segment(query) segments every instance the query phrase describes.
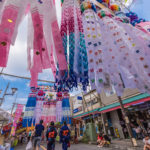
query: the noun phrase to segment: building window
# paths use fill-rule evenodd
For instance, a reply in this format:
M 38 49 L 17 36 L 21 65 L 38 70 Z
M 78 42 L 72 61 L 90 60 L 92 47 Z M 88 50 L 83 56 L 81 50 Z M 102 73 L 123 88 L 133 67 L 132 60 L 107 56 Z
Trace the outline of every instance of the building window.
M 98 104 L 98 99 L 96 98 L 92 100 L 92 105 L 96 104 L 97 102 Z

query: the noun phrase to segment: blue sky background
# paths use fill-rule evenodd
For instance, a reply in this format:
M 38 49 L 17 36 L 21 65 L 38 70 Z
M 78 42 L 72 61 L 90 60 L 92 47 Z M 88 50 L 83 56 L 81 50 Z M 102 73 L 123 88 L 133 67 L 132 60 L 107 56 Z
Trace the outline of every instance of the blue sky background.
M 27 45 L 26 46 L 27 36 L 27 16 L 22 23 L 19 28 L 18 37 L 17 35 L 17 40 L 14 46 L 11 47 L 8 64 L 8 67 L 4 69 L 4 72 L 7 73 L 23 76 L 27 76 L 30 77 L 29 71 L 27 71 L 27 55 L 26 51 Z M 17 97 L 17 102 L 23 104 L 25 104 L 27 100 L 29 92 L 30 92 L 29 84 L 29 80 L 19 79 L 11 77 L 4 76 L 0 76 L 0 89 L 4 90 L 3 91 L 0 95 L 1 98 L 6 87 L 8 82 L 10 82 L 10 87 L 8 91 L 9 92 L 11 92 L 10 88 L 14 87 L 18 88 Z M 150 7 L 149 9 L 150 4 L 150 0 L 135 0 L 135 1 L 134 5 L 131 6 L 131 10 L 135 12 L 140 16 L 138 17 L 144 18 L 149 21 L 150 21 Z M 12 107 L 12 103 L 14 102 L 16 95 L 16 94 L 13 96 L 7 96 L 6 95 L 5 100 L 2 106 L 3 109 L 10 111 Z M 39 75 L 39 78 L 45 80 L 49 80 L 54 81 L 54 79 L 52 75 L 50 68 L 49 70 L 45 70 L 42 74 Z M 59 0 L 57 2 L 56 0 L 57 9 L 57 13 L 58 21 L 60 22 L 61 15 L 60 2 Z M 0 69 L 1 71 L 1 67 Z
M 133 0 L 136 2 L 131 6 L 131 10 L 137 13 L 139 17 L 144 18 L 148 21 L 150 21 L 150 0 Z

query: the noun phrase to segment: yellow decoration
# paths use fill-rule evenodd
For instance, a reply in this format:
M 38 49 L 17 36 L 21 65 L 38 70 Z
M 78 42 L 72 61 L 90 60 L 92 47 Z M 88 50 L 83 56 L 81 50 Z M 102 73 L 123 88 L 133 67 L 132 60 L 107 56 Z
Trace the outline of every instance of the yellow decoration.
M 10 19 L 9 20 L 8 18 L 8 22 L 11 23 L 14 21 Z
M 96 38 L 96 35 L 93 35 L 93 38 Z
M 91 37 L 90 33 L 89 35 L 88 33 L 87 37 Z
M 133 42 L 132 46 L 135 47 L 135 44 Z

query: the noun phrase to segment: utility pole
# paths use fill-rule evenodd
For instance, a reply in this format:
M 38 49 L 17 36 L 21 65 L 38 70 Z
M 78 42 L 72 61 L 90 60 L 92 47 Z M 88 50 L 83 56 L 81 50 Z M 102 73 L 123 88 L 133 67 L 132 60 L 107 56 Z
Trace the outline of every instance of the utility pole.
M 104 114 L 102 113 L 101 112 L 101 117 L 103 126 L 104 134 L 107 134 L 106 129 L 104 118 Z M 100 94 L 98 94 L 98 98 L 100 105 L 101 108 L 102 106 L 102 100 Z
M 2 98 L 0 98 L 1 102 L 0 101 L 0 106 L 1 106 L 3 102 L 6 95 L 7 91 L 9 87 L 9 83 L 10 85 L 9 81 L 5 90 Z
M 118 96 L 118 99 L 120 104 L 121 110 L 125 120 L 126 125 L 129 135 L 131 139 L 131 141 L 133 145 L 133 146 L 137 146 L 137 142 L 135 138 L 133 137 L 132 130 L 130 125 L 130 121 L 127 114 L 123 104 L 121 96 Z M 125 85 L 122 78 L 121 74 L 119 73 L 120 78 L 122 82 L 124 88 L 125 90 Z

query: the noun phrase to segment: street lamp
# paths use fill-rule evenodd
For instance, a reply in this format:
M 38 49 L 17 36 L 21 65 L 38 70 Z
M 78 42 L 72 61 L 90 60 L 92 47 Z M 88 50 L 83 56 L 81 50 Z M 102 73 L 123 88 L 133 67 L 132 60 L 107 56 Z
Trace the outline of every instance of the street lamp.
M 12 95 L 14 95 L 17 91 L 19 89 L 15 88 L 11 88 L 12 90 Z
M 16 88 L 11 88 L 12 92 L 11 93 L 7 93 L 7 91 L 9 87 L 9 83 L 8 83 L 3 95 L 1 99 L 0 97 L 0 102 L 1 100 L 0 105 L 1 106 L 4 100 L 5 96 L 9 95 L 13 95 L 12 96 L 16 93 L 18 89 Z M 2 91 L 3 90 L 0 90 L 0 94 Z

